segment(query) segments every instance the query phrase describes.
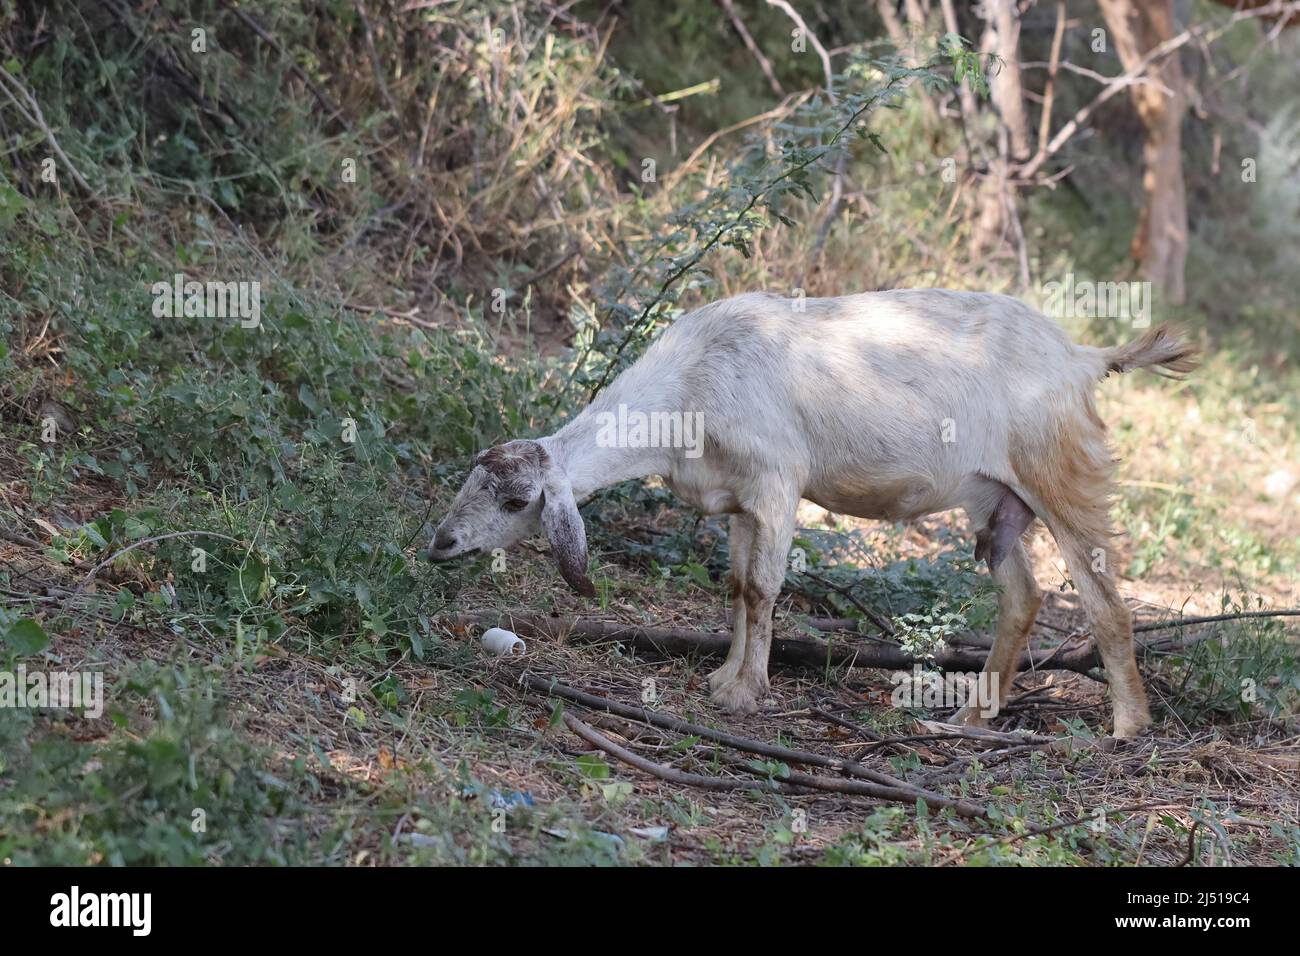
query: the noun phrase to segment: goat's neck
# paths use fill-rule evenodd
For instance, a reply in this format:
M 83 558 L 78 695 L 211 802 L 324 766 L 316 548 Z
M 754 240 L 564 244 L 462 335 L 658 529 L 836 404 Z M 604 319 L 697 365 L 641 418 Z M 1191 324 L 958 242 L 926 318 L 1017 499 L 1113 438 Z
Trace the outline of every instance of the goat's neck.
M 671 463 L 670 449 L 654 447 L 604 447 L 599 440 L 601 425 L 597 409 L 593 406 L 586 409 L 553 435 L 541 440 L 541 444 L 568 476 L 574 496 L 580 501 L 600 489 L 622 481 L 666 473 Z

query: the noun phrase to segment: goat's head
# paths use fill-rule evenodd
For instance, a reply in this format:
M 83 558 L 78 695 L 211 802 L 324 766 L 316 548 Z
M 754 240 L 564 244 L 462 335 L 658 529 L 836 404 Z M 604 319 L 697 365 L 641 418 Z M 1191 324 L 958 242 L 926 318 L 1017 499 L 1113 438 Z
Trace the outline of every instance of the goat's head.
M 427 553 L 431 560 L 442 561 L 467 552 L 508 547 L 543 529 L 562 577 L 579 593 L 592 597 L 596 590 L 587 576 L 588 553 L 585 532 L 567 476 L 537 441 L 516 440 L 482 451 L 474 460 L 471 471 L 444 519 L 437 527 Z

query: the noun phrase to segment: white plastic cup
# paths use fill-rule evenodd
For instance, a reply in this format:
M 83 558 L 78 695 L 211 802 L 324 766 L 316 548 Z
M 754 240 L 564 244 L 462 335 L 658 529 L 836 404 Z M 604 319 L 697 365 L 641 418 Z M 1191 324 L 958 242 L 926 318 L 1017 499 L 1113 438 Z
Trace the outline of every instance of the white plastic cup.
M 524 641 L 511 631 L 496 627 L 486 630 L 481 639 L 481 645 L 488 652 L 499 657 L 522 655 L 526 652 L 526 645 Z

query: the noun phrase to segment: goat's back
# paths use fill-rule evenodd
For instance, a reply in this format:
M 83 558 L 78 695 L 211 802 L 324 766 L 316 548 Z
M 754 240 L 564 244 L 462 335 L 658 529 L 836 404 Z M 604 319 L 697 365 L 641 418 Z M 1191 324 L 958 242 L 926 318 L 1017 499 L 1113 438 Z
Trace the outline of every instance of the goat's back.
M 637 378 L 680 394 L 681 401 L 702 401 L 716 413 L 731 407 L 758 412 L 769 403 L 817 417 L 870 405 L 878 414 L 933 421 L 933 412 L 944 411 L 943 418 L 987 401 L 1031 405 L 1064 390 L 1090 389 L 1106 370 L 1097 350 L 1077 348 L 1054 322 L 1017 300 L 1001 295 L 941 290 L 896 290 L 822 299 L 789 299 L 761 293 L 745 294 L 704 307 L 677 320 L 647 352 Z
M 877 509 L 886 514 L 953 508 L 963 483 L 976 473 L 1017 485 L 1013 449 L 1079 415 L 1094 419 L 1092 389 L 1105 370 L 1100 350 L 1075 347 L 1058 325 L 1018 300 L 999 295 L 941 290 L 898 290 L 824 299 L 789 299 L 761 293 L 737 296 L 684 315 L 653 344 L 643 358 L 596 400 L 599 405 L 702 412 L 707 462 L 727 475 L 783 474 L 799 484 L 806 496 L 836 506 L 842 488 L 911 489 L 904 507 Z

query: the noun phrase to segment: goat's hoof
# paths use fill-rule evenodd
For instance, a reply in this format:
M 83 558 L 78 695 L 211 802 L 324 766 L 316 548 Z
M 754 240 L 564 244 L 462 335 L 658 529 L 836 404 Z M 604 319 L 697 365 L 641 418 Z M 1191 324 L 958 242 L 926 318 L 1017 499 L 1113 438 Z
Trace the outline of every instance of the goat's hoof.
M 754 713 L 757 709 L 758 693 L 745 679 L 738 677 L 727 683 L 723 684 L 711 691 L 711 700 L 728 713 L 742 714 Z
M 1129 739 L 1141 736 L 1148 730 L 1152 722 L 1148 713 L 1143 711 L 1133 714 L 1124 714 L 1117 712 L 1114 717 L 1114 724 L 1113 737 L 1123 739 Z
M 733 668 L 729 669 L 725 664 L 711 673 L 708 678 L 708 682 L 711 693 L 717 693 L 721 688 L 735 680 L 739 672 L 739 668 Z

